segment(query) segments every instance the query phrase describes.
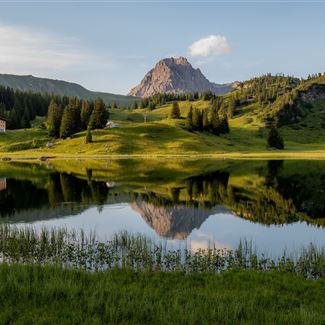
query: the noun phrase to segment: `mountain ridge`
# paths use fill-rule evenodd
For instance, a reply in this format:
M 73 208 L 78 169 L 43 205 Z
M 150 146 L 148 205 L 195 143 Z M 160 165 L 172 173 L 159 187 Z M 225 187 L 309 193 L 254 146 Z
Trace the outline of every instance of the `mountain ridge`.
M 62 96 L 67 96 L 78 97 L 81 99 L 95 99 L 100 96 L 106 104 L 112 104 L 115 102 L 120 105 L 128 105 L 132 103 L 135 99 L 131 97 L 109 93 L 102 92 L 98 92 L 89 90 L 77 83 L 56 79 L 37 77 L 29 75 L 0 74 L 0 86 L 8 87 L 15 90 L 28 91 L 45 94 L 45 93 L 54 94 Z

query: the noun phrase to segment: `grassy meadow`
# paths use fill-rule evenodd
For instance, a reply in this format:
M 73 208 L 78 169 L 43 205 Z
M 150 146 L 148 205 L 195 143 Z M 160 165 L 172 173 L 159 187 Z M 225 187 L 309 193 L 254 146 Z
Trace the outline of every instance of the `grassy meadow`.
M 319 159 L 325 157 L 325 135 L 322 125 L 323 102 L 316 102 L 312 108 L 312 112 L 298 124 L 282 127 L 280 130 L 285 142 L 285 150 L 270 150 L 266 148 L 267 131 L 262 125 L 258 116 L 256 104 L 245 106 L 240 113 L 229 121 L 231 130 L 228 135 L 216 136 L 207 133 L 189 132 L 184 128 L 186 116 L 190 105 L 202 109 L 209 106 L 209 101 L 199 100 L 194 102 L 180 101 L 181 119 L 169 119 L 171 104 L 164 105 L 152 111 L 145 109 L 128 110 L 124 109 L 111 109 L 111 118 L 119 127 L 107 130 L 93 130 L 93 142 L 89 144 L 84 143 L 86 132 L 81 132 L 66 140 L 59 139 L 55 140 L 49 138 L 45 130 L 40 130 L 37 126 L 41 123 L 40 119 L 36 120 L 32 129 L 9 131 L 4 134 L 0 134 L 0 156 L 33 157 L 37 158 L 43 155 L 60 157 L 115 156 L 159 156 L 168 155 L 229 157 L 230 158 L 312 158 Z M 53 148 L 45 147 L 48 142 L 53 142 Z
M 114 270 L 96 273 L 88 273 L 84 271 L 63 269 L 51 266 L 0 265 L 0 293 L 2 298 L 0 304 L 0 323 L 5 324 L 124 324 L 288 324 L 321 324 L 325 323 L 324 304 L 325 283 L 324 279 L 312 281 L 291 274 L 274 272 L 267 273 L 254 271 L 231 271 L 218 275 L 205 273 L 187 274 L 180 272 L 158 272 L 123 270 Z

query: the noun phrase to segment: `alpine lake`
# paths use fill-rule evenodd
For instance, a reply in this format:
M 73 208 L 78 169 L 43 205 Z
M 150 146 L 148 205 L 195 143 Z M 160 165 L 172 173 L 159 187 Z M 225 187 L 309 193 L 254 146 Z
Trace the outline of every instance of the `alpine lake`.
M 109 240 L 114 234 L 124 231 L 133 234 L 142 234 L 173 249 L 188 247 L 194 251 L 210 247 L 227 248 L 234 248 L 243 240 L 250 241 L 259 252 L 274 257 L 280 256 L 284 251 L 293 254 L 311 243 L 317 246 L 325 247 L 325 161 L 311 160 L 241 160 L 183 159 L 170 157 L 161 159 L 99 159 L 95 160 L 69 159 L 27 162 L 20 161 L 0 162 L 0 222 L 23 227 L 32 227 L 37 230 L 45 228 L 64 228 L 94 234 L 100 240 Z

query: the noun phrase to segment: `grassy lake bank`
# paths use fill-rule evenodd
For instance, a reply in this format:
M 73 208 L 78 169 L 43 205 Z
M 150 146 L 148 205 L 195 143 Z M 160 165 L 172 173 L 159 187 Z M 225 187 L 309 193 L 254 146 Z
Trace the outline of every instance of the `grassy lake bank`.
M 179 251 L 165 252 L 157 250 L 157 246 L 144 237 L 124 234 L 117 235 L 111 242 L 104 243 L 98 242 L 93 238 L 80 236 L 60 230 L 44 231 L 38 234 L 28 229 L 19 230 L 2 225 L 0 233 L 0 253 L 5 263 L 0 264 L 0 323 L 5 324 L 11 323 L 18 324 L 34 323 L 41 324 L 196 324 L 323 324 L 325 320 L 324 305 L 325 282 L 323 277 L 324 265 L 324 251 L 310 248 L 300 260 L 296 262 L 284 256 L 277 261 L 269 260 L 263 256 L 259 257 L 248 251 L 242 246 L 232 253 L 226 254 L 219 251 L 206 251 L 192 252 L 182 261 L 178 257 Z M 294 271 L 294 267 L 308 272 L 315 267 L 321 272 L 313 281 Z

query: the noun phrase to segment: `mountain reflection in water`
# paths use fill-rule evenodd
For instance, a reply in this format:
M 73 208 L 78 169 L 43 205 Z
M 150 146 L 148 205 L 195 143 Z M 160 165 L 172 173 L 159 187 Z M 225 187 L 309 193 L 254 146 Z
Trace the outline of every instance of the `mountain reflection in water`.
M 181 173 L 173 179 L 166 177 L 174 170 L 166 171 L 167 176 L 157 175 L 164 172 L 158 165 L 156 170 L 142 171 L 137 174 L 135 169 L 132 178 L 130 174 L 130 167 L 121 165 L 117 172 L 106 174 L 106 170 L 84 168 L 84 174 L 58 171 L 52 166 L 48 170 L 46 165 L 8 164 L 0 170 L 0 215 L 4 221 L 14 223 L 26 223 L 87 214 L 90 208 L 96 207 L 98 212 L 114 214 L 114 210 L 105 210 L 105 207 L 125 202 L 161 237 L 182 240 L 186 239 L 195 229 L 199 230 L 210 216 L 221 214 L 228 215 L 232 214 L 258 224 L 269 225 L 282 225 L 294 223 L 299 221 L 323 227 L 325 219 L 325 162 L 281 161 L 251 162 L 229 162 L 225 163 L 211 162 L 206 172 Z M 132 224 L 127 230 L 132 231 Z

